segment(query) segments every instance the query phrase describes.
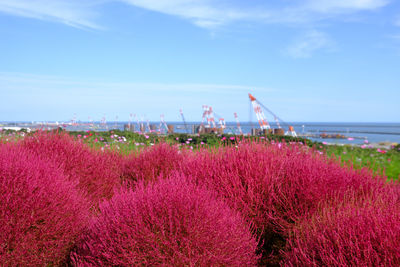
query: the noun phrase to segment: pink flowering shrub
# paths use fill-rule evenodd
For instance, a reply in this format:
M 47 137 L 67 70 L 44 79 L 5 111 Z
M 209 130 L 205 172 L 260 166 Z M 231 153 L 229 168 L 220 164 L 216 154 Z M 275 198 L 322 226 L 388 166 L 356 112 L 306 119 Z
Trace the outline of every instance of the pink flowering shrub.
M 290 145 L 283 143 L 274 144 L 260 143 L 243 143 L 237 147 L 223 147 L 211 152 L 203 150 L 186 159 L 187 163 L 181 166 L 181 171 L 220 193 L 233 207 L 241 211 L 246 218 L 250 218 L 257 227 L 263 228 L 272 223 L 277 230 L 286 228 L 290 224 L 303 216 L 314 212 L 319 202 L 332 196 L 345 195 L 347 191 L 363 191 L 381 187 L 384 183 L 383 179 L 374 178 L 370 172 L 364 169 L 360 171 L 341 167 L 339 163 L 333 160 L 329 160 L 323 155 L 318 154 L 304 146 Z
M 53 164 L 14 144 L 0 144 L 0 266 L 52 266 L 61 264 L 66 258 L 77 237 L 88 222 L 87 205 L 86 201 L 77 191 L 73 183 L 67 181 L 62 170 Z
M 286 266 L 400 266 L 400 212 L 398 196 L 396 201 L 392 201 L 386 196 L 374 196 L 364 199 L 351 198 L 343 203 L 334 205 L 330 203 L 312 217 L 302 220 L 294 229 L 288 241 L 285 263 Z M 393 196 L 393 192 L 388 191 L 389 198 Z
M 162 179 L 146 185 L 144 181 L 137 184 L 135 191 L 126 190 L 116 193 L 112 199 L 100 205 L 100 215 L 91 225 L 74 252 L 70 255 L 73 266 L 211 266 L 254 266 L 258 262 L 255 253 L 257 242 L 250 232 L 249 227 L 238 213 L 232 210 L 223 202 L 215 198 L 215 194 L 179 176 L 168 179 Z
M 359 171 L 341 167 L 339 163 L 333 160 L 329 160 L 323 155 L 317 153 L 305 146 L 295 144 L 255 142 L 243 142 L 237 146 L 221 147 L 213 151 L 203 150 L 186 159 L 187 163 L 180 166 L 181 171 L 200 184 L 205 184 L 209 189 L 214 190 L 233 208 L 237 210 L 250 222 L 255 225 L 263 242 L 261 249 L 268 258 L 273 254 L 278 255 L 283 246 L 288 232 L 295 222 L 311 215 L 318 210 L 319 203 L 334 196 L 342 199 L 349 193 L 360 194 L 366 191 L 375 191 L 383 186 L 383 179 L 374 178 L 370 172 L 366 170 Z M 268 264 L 275 260 L 273 255 Z
M 177 148 L 166 143 L 160 143 L 153 146 L 145 148 L 138 153 L 129 155 L 126 157 L 123 171 L 123 178 L 129 181 L 134 182 L 145 180 L 148 181 L 154 181 L 160 176 L 167 176 L 177 169 L 177 168 L 184 160 L 184 156 L 182 156 L 188 152 L 181 151 Z
M 87 195 L 93 205 L 97 205 L 101 199 L 106 198 L 108 199 L 112 197 L 114 187 L 120 185 L 121 167 L 121 156 L 111 151 L 101 151 L 91 148 L 85 144 L 76 140 L 66 133 L 58 133 L 38 132 L 30 136 L 28 136 L 21 141 L 21 145 L 44 159 L 50 159 L 56 163 L 64 172 L 70 181 L 78 181 L 78 188 Z

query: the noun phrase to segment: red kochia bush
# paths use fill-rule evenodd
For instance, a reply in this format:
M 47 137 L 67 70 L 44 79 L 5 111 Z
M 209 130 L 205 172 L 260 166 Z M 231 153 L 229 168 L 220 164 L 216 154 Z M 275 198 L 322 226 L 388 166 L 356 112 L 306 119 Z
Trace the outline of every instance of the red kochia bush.
M 166 143 L 160 143 L 144 149 L 135 154 L 128 155 L 125 160 L 123 172 L 123 177 L 129 181 L 135 182 L 144 180 L 149 181 L 153 181 L 160 176 L 167 176 L 176 169 L 178 165 L 184 161 L 184 155 L 185 151 L 181 151 L 177 148 Z
M 308 216 L 316 210 L 318 203 L 333 196 L 345 196 L 347 192 L 361 192 L 375 190 L 382 187 L 384 183 L 382 179 L 374 178 L 370 171 L 364 170 L 359 171 L 341 167 L 338 162 L 328 159 L 305 146 L 299 145 L 290 145 L 283 143 L 265 143 L 249 142 L 230 147 L 223 147 L 211 152 L 204 150 L 186 159 L 186 164 L 181 165 L 181 171 L 201 183 L 205 183 L 209 188 L 218 191 L 220 195 L 226 199 L 231 206 L 241 211 L 245 218 L 249 218 L 258 228 L 262 229 L 272 224 L 277 231 L 286 229 L 291 224 L 303 216 Z
M 14 144 L 0 144 L 0 266 L 38 266 L 57 265 L 65 260 L 77 236 L 88 222 L 87 204 L 83 198 L 78 194 L 74 184 L 67 181 L 62 171 L 51 163 L 43 160 L 26 150 Z
M 111 198 L 114 187 L 120 184 L 121 166 L 121 160 L 120 155 L 109 151 L 101 151 L 93 149 L 83 143 L 76 140 L 66 133 L 61 133 L 38 132 L 30 136 L 28 136 L 21 141 L 22 146 L 30 150 L 44 159 L 50 159 L 60 166 L 71 181 L 78 181 L 78 188 L 87 195 L 94 205 L 97 205 L 102 198 Z
M 250 232 L 248 226 L 237 212 L 232 211 L 224 202 L 216 199 L 213 193 L 195 185 L 180 177 L 168 178 L 152 183 L 138 183 L 135 191 L 126 190 L 114 195 L 111 200 L 100 205 L 101 214 L 93 223 L 74 252 L 71 256 L 73 265 L 110 266 L 217 266 L 254 266 L 258 260 L 255 254 L 257 243 Z
M 204 184 L 209 188 L 218 192 L 220 196 L 233 208 L 241 212 L 244 218 L 255 225 L 263 242 L 263 247 L 259 247 L 266 259 L 267 264 L 276 264 L 279 260 L 279 251 L 283 249 L 286 237 L 291 227 L 298 221 L 310 216 L 317 210 L 319 203 L 334 196 L 342 199 L 350 192 L 356 194 L 362 194 L 363 192 L 376 191 L 383 187 L 383 180 L 376 178 L 367 170 L 358 171 L 347 168 L 342 168 L 339 163 L 333 160 L 328 160 L 325 155 L 321 155 L 306 146 L 293 144 L 260 142 L 243 142 L 235 146 L 219 148 L 210 152 L 206 150 L 201 151 L 186 159 L 186 163 L 180 166 L 182 172 L 191 177 L 199 184 Z
M 288 241 L 288 250 L 285 263 L 286 266 L 400 266 L 400 213 L 399 202 L 388 201 L 386 197 L 381 198 L 374 196 L 369 199 L 357 200 L 352 201 L 343 205 L 332 206 L 331 203 L 320 212 L 300 223 L 294 228 L 293 233 Z M 388 192 L 389 195 L 393 193 Z

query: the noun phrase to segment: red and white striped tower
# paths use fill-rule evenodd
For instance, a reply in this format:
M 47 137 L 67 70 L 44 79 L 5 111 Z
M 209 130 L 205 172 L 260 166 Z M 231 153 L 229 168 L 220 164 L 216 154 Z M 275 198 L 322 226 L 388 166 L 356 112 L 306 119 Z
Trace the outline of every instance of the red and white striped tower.
M 249 93 L 249 97 L 253 107 L 255 113 L 260 126 L 261 131 L 262 130 L 266 129 L 270 129 L 270 126 L 259 104 L 257 103 L 256 98 Z
M 237 127 L 239 131 L 239 132 L 242 136 L 243 134 L 240 123 L 238 117 L 237 113 L 235 111 L 234 115 L 237 125 Z

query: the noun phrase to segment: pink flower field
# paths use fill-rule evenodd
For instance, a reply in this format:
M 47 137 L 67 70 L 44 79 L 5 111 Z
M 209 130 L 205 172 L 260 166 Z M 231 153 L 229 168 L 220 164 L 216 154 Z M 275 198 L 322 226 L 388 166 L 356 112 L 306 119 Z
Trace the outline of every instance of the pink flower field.
M 324 153 L 299 143 L 274 142 L 266 139 L 247 141 L 238 139 L 220 147 L 201 146 L 189 149 L 164 142 L 135 150 L 128 154 L 116 150 L 95 148 L 65 133 L 38 132 L 16 139 L 0 139 L 0 266 L 246 266 L 400 266 L 400 189 L 397 183 L 387 182 L 384 175 L 375 174 L 366 169 L 357 169 L 328 158 Z

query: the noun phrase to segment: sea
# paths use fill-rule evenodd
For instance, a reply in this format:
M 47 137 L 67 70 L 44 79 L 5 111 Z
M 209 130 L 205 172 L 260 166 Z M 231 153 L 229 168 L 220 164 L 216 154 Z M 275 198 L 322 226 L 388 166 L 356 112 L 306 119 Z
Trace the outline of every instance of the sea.
M 287 132 L 289 125 L 293 126 L 294 130 L 298 136 L 302 136 L 311 140 L 335 144 L 361 144 L 366 142 L 373 143 L 387 142 L 390 143 L 400 143 L 400 123 L 379 123 L 373 122 L 369 123 L 351 122 L 290 122 L 280 126 Z M 86 130 L 103 131 L 107 131 L 113 129 L 118 129 L 122 130 L 130 125 L 137 131 L 139 127 L 138 123 L 124 121 L 106 122 L 105 123 L 97 122 L 80 122 L 76 125 L 71 125 L 67 123 L 45 122 L 47 123 L 17 122 L 0 122 L 1 127 L 55 128 L 62 125 L 68 131 Z M 179 133 L 186 133 L 193 134 L 201 122 L 187 122 L 186 125 L 182 122 L 166 122 L 167 125 L 173 125 L 174 132 Z M 258 123 L 254 122 L 240 122 L 240 126 L 243 134 L 250 134 L 253 128 L 259 128 Z M 166 125 L 161 125 L 160 122 L 153 122 L 143 122 L 143 126 L 147 129 L 151 128 L 159 131 L 161 126 L 161 132 L 166 132 Z M 240 134 L 238 126 L 236 122 L 227 122 L 224 132 L 228 134 Z M 279 127 L 274 122 L 269 125 L 273 129 Z

